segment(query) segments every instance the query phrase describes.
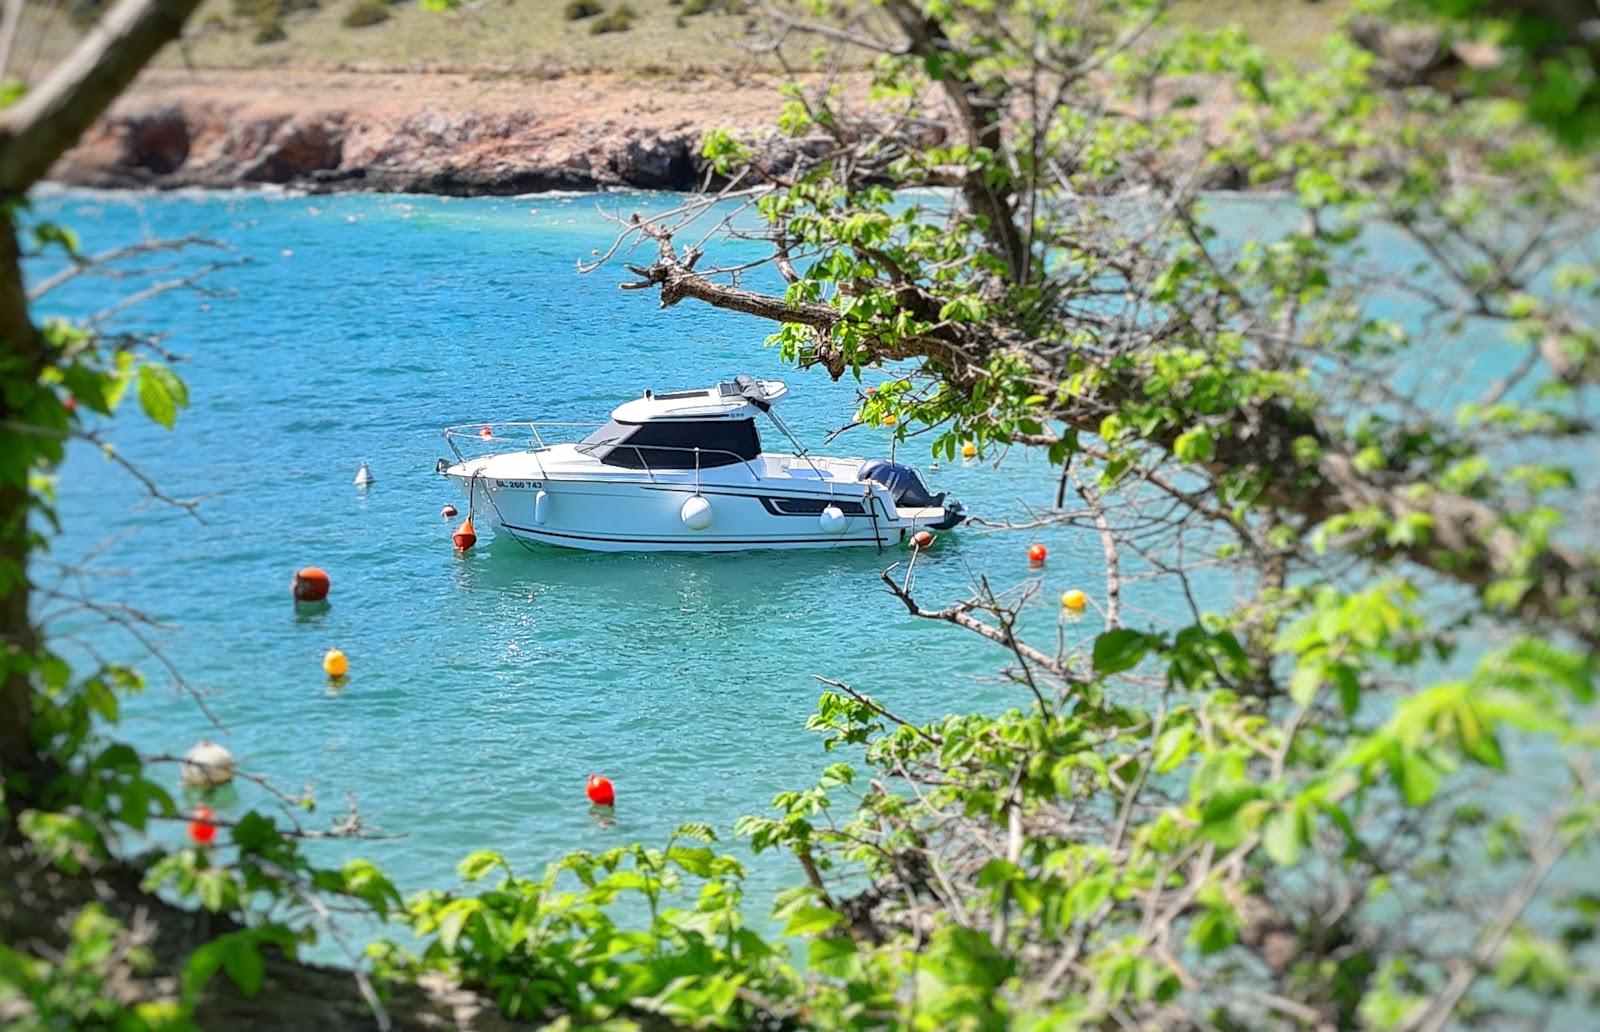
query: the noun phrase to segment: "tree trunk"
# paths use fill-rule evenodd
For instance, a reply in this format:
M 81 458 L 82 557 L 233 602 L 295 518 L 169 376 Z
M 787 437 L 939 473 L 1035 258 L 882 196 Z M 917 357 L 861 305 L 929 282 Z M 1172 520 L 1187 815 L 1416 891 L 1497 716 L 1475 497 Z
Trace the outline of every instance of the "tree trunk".
M 37 638 L 31 623 L 28 573 L 30 497 L 27 469 L 0 478 L 0 642 L 4 642 L 0 663 L 0 775 L 5 778 L 6 813 L 14 815 L 17 801 L 26 800 L 37 787 L 27 784 L 29 774 L 39 766 L 29 735 L 32 716 L 31 681 Z M 0 448 L 9 458 L 30 455 L 39 443 L 28 439 L 26 403 L 37 390 L 44 359 L 43 344 L 29 316 L 20 263 L 20 251 L 10 210 L 0 207 L 0 372 L 5 388 L 0 394 Z

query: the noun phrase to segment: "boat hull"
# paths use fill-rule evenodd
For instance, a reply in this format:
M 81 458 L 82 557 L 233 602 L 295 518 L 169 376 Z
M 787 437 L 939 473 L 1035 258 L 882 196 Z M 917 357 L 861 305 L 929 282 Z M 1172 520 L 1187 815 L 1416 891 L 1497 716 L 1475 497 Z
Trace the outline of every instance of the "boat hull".
M 759 484 L 724 484 L 580 480 L 510 480 L 481 476 L 460 478 L 480 523 L 486 521 L 520 541 L 594 551 L 732 552 L 759 549 L 806 549 L 891 546 L 918 528 L 933 523 L 902 520 L 880 488 L 862 483 L 852 491 L 792 491 Z M 702 527 L 691 527 L 684 517 L 685 504 L 698 497 L 710 506 L 709 519 Z M 842 520 L 830 521 L 822 513 L 829 506 L 844 512 Z

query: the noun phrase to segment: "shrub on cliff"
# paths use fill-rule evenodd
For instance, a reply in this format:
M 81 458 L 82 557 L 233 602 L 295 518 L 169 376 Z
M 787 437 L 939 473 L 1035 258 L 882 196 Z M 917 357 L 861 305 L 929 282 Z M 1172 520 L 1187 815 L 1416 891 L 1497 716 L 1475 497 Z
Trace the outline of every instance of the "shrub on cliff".
M 341 19 L 341 24 L 348 28 L 366 27 L 388 21 L 391 16 L 384 0 L 358 0 L 355 4 L 345 12 Z
M 257 25 L 251 38 L 253 43 L 260 45 L 284 41 L 288 36 L 280 20 L 276 20 L 262 22 Z
M 591 34 L 601 34 L 605 33 L 630 31 L 637 15 L 633 8 L 625 3 L 613 11 L 591 23 L 590 30 Z
M 750 10 L 752 5 L 746 0 L 685 0 L 682 4 L 682 14 L 686 16 L 692 16 L 708 13 L 713 13 L 737 15 L 746 13 Z
M 564 16 L 566 20 L 573 21 L 592 17 L 603 13 L 604 7 L 596 0 L 571 0 L 564 9 Z

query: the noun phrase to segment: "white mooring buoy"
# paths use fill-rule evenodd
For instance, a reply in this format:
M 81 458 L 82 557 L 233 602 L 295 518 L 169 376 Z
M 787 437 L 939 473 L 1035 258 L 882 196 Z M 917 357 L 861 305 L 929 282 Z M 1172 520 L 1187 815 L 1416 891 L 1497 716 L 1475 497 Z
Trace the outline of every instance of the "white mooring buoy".
M 363 487 L 369 486 L 375 481 L 367 462 L 362 461 L 353 482 L 356 486 Z
M 181 765 L 180 779 L 186 786 L 207 788 L 223 785 L 233 780 L 235 773 L 235 759 L 225 746 L 202 737 L 185 755 Z

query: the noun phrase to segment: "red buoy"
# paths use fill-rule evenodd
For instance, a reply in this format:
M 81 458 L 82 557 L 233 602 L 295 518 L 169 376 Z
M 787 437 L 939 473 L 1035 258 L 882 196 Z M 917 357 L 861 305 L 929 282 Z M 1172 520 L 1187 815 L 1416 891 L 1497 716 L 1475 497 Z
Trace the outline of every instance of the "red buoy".
M 196 807 L 188 827 L 188 833 L 192 841 L 199 845 L 209 845 L 215 840 L 217 827 L 212 821 L 214 813 L 210 807 L 202 804 Z
M 933 544 L 935 537 L 930 531 L 925 529 L 916 532 L 910 539 L 911 549 L 919 551 L 928 548 Z
M 318 567 L 307 567 L 295 572 L 292 581 L 293 598 L 298 602 L 319 602 L 326 599 L 331 586 L 329 575 Z
M 586 790 L 588 797 L 594 805 L 609 807 L 614 806 L 615 798 L 614 787 L 609 779 L 601 775 L 591 774 L 587 783 Z
M 453 539 L 456 549 L 463 552 L 471 548 L 476 543 L 477 539 L 470 516 L 468 516 L 456 530 L 453 535 Z
M 1047 556 L 1047 550 L 1045 546 L 1038 543 L 1033 543 L 1028 550 L 1028 557 L 1031 563 L 1036 565 L 1045 563 Z
M 451 504 L 447 504 L 441 508 L 441 517 L 447 519 L 452 518 L 458 514 L 457 508 Z
M 485 425 L 480 431 L 480 437 L 485 438 L 490 438 L 493 436 L 493 432 L 491 428 Z
M 77 408 L 78 403 L 74 395 L 69 393 L 64 396 L 62 400 L 64 408 L 69 412 L 75 412 Z

